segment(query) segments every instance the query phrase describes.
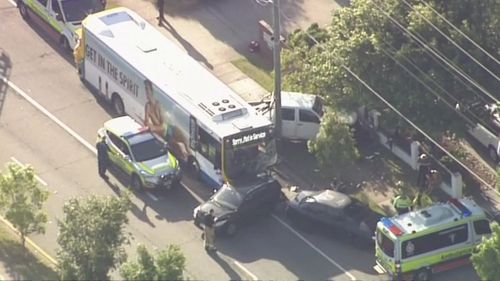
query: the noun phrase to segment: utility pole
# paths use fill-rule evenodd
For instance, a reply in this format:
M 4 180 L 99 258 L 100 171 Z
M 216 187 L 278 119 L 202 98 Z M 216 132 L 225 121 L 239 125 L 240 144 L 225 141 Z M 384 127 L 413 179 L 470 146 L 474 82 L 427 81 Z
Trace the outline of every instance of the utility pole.
M 281 126 L 282 122 L 281 117 L 281 64 L 280 53 L 281 49 L 280 16 L 280 0 L 272 0 L 273 8 L 273 47 L 273 60 L 275 76 L 274 83 L 274 100 L 275 110 L 274 114 L 275 118 L 275 134 L 276 138 L 281 139 Z

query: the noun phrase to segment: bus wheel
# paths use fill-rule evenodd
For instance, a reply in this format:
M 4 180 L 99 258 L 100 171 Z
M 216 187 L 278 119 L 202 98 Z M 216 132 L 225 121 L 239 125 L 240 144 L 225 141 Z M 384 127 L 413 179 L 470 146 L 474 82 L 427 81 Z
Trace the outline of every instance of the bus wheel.
M 427 268 L 423 268 L 419 270 L 414 274 L 414 279 L 412 280 L 419 281 L 427 281 L 431 280 L 432 272 Z
M 24 20 L 28 20 L 29 19 L 29 15 L 25 4 L 20 0 L 16 2 L 18 3 L 17 4 L 19 8 L 19 10 L 21 15 Z
M 122 100 L 117 94 L 113 94 L 112 98 L 112 102 L 113 108 L 115 112 L 118 116 L 123 116 L 125 115 L 125 111 L 123 102 Z

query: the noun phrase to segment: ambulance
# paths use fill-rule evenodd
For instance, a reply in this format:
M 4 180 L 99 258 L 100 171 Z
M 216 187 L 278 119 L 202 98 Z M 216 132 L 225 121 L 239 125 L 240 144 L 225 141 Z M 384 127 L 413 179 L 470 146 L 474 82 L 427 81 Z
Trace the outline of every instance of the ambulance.
M 73 50 L 79 39 L 78 35 L 76 31 L 81 25 L 82 20 L 88 15 L 94 13 L 104 10 L 105 6 L 105 0 L 18 0 L 17 5 L 21 15 L 25 20 L 29 20 L 38 25 L 52 38 L 61 44 L 62 48 L 66 50 Z
M 383 218 L 378 222 L 375 235 L 376 261 L 375 269 L 380 272 L 386 272 L 396 280 L 431 280 L 432 274 L 470 263 L 470 256 L 475 247 L 482 242 L 484 236 L 488 237 L 491 233 L 490 224 L 485 213 L 472 199 L 465 198 L 463 199 L 451 199 L 445 203 L 439 203 L 430 207 L 391 218 Z

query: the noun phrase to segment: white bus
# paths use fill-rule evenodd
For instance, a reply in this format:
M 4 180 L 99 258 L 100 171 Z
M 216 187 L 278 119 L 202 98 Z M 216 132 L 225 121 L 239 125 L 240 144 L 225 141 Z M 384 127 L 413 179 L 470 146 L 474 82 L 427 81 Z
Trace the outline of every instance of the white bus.
M 165 139 L 174 155 L 184 164 L 198 175 L 210 186 L 216 188 L 227 182 L 237 187 L 270 178 L 261 176 L 266 175 L 269 167 L 276 163 L 277 156 L 272 123 L 266 118 L 257 114 L 253 108 L 216 77 L 133 11 L 125 8 L 115 8 L 88 16 L 82 23 L 82 39 L 75 53 L 81 79 L 93 88 L 101 96 L 112 103 L 113 107 L 118 115 L 127 114 L 147 126 L 157 135 Z

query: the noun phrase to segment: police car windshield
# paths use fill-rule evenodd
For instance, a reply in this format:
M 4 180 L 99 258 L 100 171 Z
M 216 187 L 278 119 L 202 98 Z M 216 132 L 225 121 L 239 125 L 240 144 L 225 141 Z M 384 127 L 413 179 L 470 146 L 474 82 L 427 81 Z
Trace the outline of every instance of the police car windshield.
M 135 161 L 140 162 L 151 160 L 165 155 L 168 151 L 164 143 L 157 139 L 150 133 L 146 133 L 144 134 L 140 134 L 132 136 L 129 140 L 132 155 Z
M 104 10 L 103 1 L 101 0 L 61 0 L 63 14 L 64 12 L 66 21 L 71 22 L 81 22 L 87 15 L 98 12 Z
M 241 195 L 236 191 L 232 188 L 227 185 L 223 185 L 219 191 L 214 195 L 213 200 L 217 203 L 223 206 L 231 209 L 234 210 L 238 208 L 242 201 Z

